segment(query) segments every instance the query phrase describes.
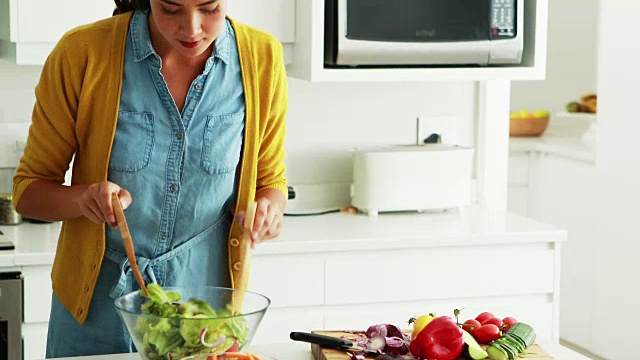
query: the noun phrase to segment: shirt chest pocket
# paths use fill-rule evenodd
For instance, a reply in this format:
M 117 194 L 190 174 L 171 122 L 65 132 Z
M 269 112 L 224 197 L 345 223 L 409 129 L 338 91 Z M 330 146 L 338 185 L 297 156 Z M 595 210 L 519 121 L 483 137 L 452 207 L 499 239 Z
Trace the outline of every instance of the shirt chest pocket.
M 243 136 L 244 124 L 244 112 L 224 115 L 208 115 L 203 137 L 201 163 L 201 167 L 208 175 L 223 174 L 234 172 L 239 161 Z
M 146 167 L 150 161 L 154 143 L 154 126 L 153 115 L 149 113 L 120 111 L 117 124 L 116 132 L 112 148 L 109 169 L 110 170 L 132 173 L 138 172 Z

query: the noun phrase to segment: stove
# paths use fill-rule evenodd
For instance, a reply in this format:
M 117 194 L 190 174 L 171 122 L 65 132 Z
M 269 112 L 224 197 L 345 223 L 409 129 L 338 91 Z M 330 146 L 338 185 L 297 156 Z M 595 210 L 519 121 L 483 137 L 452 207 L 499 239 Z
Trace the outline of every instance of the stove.
M 4 235 L 2 231 L 0 231 L 0 251 L 5 250 L 13 250 L 16 248 L 15 247 L 11 240 L 5 235 Z

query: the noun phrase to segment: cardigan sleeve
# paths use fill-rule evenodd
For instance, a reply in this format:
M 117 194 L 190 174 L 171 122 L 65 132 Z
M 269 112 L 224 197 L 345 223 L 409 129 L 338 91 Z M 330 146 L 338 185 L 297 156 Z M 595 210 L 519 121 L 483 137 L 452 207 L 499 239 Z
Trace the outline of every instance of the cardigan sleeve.
M 61 184 L 64 182 L 64 175 L 67 170 L 78 145 L 75 134 L 75 120 L 78 108 L 78 97 L 81 81 L 76 64 L 72 66 L 70 60 L 70 53 L 66 43 L 66 36 L 60 40 L 47 59 L 43 67 L 40 79 L 35 89 L 36 100 L 32 114 L 32 120 L 24 153 L 20 160 L 13 183 L 14 208 L 18 204 L 26 188 L 36 180 L 46 180 Z
M 263 119 L 264 123 L 258 157 L 257 190 L 268 188 L 272 188 L 280 191 L 287 195 L 287 181 L 285 175 L 286 168 L 284 161 L 286 155 L 284 145 L 286 133 L 286 115 L 288 107 L 288 88 L 282 46 L 279 42 L 275 41 L 273 47 L 273 67 L 270 76 L 262 79 L 270 79 L 268 83 L 262 86 L 268 86 L 269 93 L 268 110 Z

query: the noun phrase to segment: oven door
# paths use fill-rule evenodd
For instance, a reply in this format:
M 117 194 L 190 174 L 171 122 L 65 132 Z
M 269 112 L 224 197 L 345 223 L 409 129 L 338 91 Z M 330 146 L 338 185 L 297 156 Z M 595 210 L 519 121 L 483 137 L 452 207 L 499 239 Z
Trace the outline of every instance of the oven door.
M 22 285 L 20 272 L 10 272 L 0 273 L 0 359 L 15 360 L 22 360 L 22 336 L 21 332 L 22 326 Z
M 325 19 L 326 23 L 325 42 L 325 64 L 330 65 L 372 65 L 382 66 L 405 65 L 456 65 L 503 63 L 520 63 L 522 54 L 523 8 L 521 0 L 327 0 Z M 493 50 L 498 56 L 492 55 Z

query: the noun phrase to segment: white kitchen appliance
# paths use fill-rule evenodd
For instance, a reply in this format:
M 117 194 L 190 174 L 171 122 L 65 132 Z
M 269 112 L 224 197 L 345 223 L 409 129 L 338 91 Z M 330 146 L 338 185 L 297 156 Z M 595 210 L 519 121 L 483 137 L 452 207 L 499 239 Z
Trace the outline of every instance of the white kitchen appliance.
M 353 154 L 353 183 L 351 189 L 351 204 L 360 210 L 374 216 L 379 212 L 404 211 L 441 210 L 460 207 L 471 203 L 471 191 L 473 148 L 441 144 L 425 144 L 423 145 L 395 145 L 366 149 L 357 149 Z

